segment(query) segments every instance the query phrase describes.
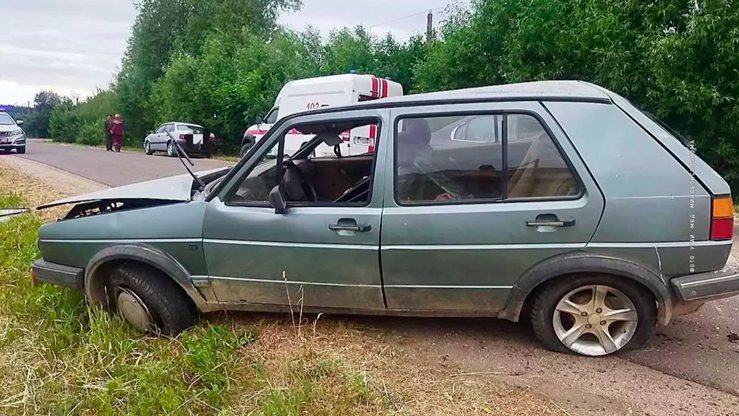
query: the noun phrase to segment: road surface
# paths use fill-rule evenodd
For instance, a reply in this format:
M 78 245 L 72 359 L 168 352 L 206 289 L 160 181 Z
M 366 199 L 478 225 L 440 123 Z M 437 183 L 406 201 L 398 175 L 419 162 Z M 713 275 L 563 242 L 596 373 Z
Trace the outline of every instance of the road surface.
M 552 353 L 543 350 L 536 341 L 529 326 L 525 324 L 518 325 L 503 321 L 475 320 L 440 320 L 365 318 L 358 317 L 348 318 L 361 325 L 364 321 L 373 330 L 385 328 L 403 339 L 406 347 L 465 368 L 471 373 L 484 372 L 511 374 L 511 382 L 555 391 L 568 402 L 579 403 L 589 409 L 587 401 L 580 401 L 582 395 L 595 394 L 600 398 L 591 410 L 601 414 L 629 414 L 632 403 L 638 410 L 654 414 L 684 415 L 705 414 L 739 414 L 739 296 L 710 303 L 694 314 L 674 319 L 670 326 L 658 328 L 657 334 L 645 348 L 611 357 L 592 359 Z M 34 142 L 25 155 L 7 155 L 3 157 L 18 157 L 42 163 L 109 186 L 117 186 L 174 175 L 182 174 L 184 169 L 178 160 L 164 156 L 147 156 L 142 153 L 108 153 L 101 149 Z M 195 170 L 206 170 L 231 164 L 212 160 L 195 159 Z M 610 400 L 613 405 L 608 412 L 598 410 L 601 400 Z M 739 258 L 739 245 L 735 240 L 733 254 Z M 625 413 L 610 411 L 623 408 Z M 734 234 L 739 238 L 739 228 Z
M 108 153 L 105 149 L 70 145 L 60 145 L 34 140 L 29 142 L 26 154 L 21 155 L 13 154 L 8 156 L 18 157 L 46 164 L 102 184 L 113 187 L 131 184 L 148 180 L 163 178 L 188 173 L 177 158 L 171 158 L 162 153 L 148 156 L 143 153 L 132 152 Z M 231 165 L 235 163 L 208 159 L 201 159 L 193 158 L 195 166 L 190 168 L 194 171 L 203 171 Z

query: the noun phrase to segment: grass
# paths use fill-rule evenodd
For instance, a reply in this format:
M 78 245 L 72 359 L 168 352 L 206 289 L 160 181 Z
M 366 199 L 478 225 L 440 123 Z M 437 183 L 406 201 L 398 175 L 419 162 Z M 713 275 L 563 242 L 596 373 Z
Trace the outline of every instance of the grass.
M 528 391 L 483 377 L 459 377 L 455 368 L 437 364 L 438 357 L 410 356 L 391 334 L 363 329 L 346 318 L 297 315 L 295 324 L 289 316 L 215 314 L 203 318 L 198 325 L 175 339 L 145 337 L 135 332 L 118 317 L 87 306 L 81 294 L 48 285 L 30 288 L 27 268 L 39 255 L 35 242 L 39 225 L 63 214 L 62 210 L 21 216 L 0 225 L 0 415 L 244 415 L 267 416 L 338 415 L 550 415 L 565 414 L 551 402 Z M 58 196 L 33 179 L 3 167 L 4 182 L 0 184 L 0 207 L 32 205 Z M 17 193 L 21 183 L 23 195 Z

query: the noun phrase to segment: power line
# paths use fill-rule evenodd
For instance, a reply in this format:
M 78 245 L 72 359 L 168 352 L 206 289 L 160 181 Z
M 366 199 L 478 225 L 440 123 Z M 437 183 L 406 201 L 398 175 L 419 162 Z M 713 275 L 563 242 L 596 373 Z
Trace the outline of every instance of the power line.
M 446 7 L 436 7 L 438 8 L 429 9 L 425 9 L 422 11 L 418 12 L 405 16 L 388 21 L 370 26 L 369 29 L 371 29 L 377 27 L 382 26 L 412 17 L 422 14 L 441 9 L 443 9 Z

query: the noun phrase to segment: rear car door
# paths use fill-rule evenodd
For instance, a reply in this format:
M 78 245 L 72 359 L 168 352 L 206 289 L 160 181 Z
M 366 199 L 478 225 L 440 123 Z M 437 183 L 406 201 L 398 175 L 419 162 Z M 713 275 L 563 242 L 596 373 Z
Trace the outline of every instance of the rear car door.
M 594 233 L 604 208 L 602 195 L 565 135 L 551 117 L 538 102 L 491 103 L 451 105 L 392 110 L 393 136 L 386 154 L 387 169 L 382 231 L 381 262 L 388 309 L 441 310 L 493 313 L 503 308 L 513 286 L 525 271 L 547 258 L 584 248 Z
M 330 172 L 352 173 L 360 160 L 347 160 L 342 170 L 333 166 L 344 163 L 335 157 L 327 160 L 296 159 L 290 162 L 300 167 L 306 178 L 312 181 L 321 201 L 303 202 L 289 202 L 286 212 L 278 214 L 269 202 L 269 193 L 277 182 L 276 160 L 269 155 L 293 128 L 305 123 L 346 123 L 358 117 L 385 126 L 390 112 L 377 110 L 364 110 L 345 113 L 303 116 L 277 126 L 258 145 L 258 149 L 222 194 L 209 202 L 204 223 L 204 247 L 211 285 L 219 301 L 231 305 L 301 305 L 308 307 L 355 309 L 384 309 L 379 260 L 380 225 L 384 182 L 384 157 L 367 156 L 362 174 L 352 176 L 359 181 L 368 180 L 366 202 L 335 202 L 349 194 L 333 186 L 342 180 Z M 329 169 L 320 168 L 321 164 L 329 165 Z

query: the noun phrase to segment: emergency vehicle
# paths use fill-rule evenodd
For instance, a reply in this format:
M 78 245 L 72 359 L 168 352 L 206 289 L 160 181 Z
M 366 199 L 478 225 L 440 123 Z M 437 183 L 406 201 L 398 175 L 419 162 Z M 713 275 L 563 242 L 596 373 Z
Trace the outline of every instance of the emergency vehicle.
M 241 157 L 267 133 L 276 122 L 285 117 L 299 112 L 332 106 L 337 106 L 403 95 L 403 88 L 399 83 L 371 75 L 350 73 L 346 74 L 291 81 L 284 86 L 275 100 L 275 104 L 264 119 L 258 119 L 258 123 L 247 129 L 242 140 Z M 377 133 L 377 126 L 371 125 L 350 130 L 342 135 L 343 142 L 339 147 L 342 156 L 361 154 L 374 151 L 374 147 Z M 310 140 L 313 136 L 303 135 L 294 130 L 294 133 L 286 135 L 285 146 L 285 153 L 289 155 L 299 149 L 302 144 Z M 316 157 L 334 155 L 336 150 L 325 145 L 320 145 L 315 152 Z

